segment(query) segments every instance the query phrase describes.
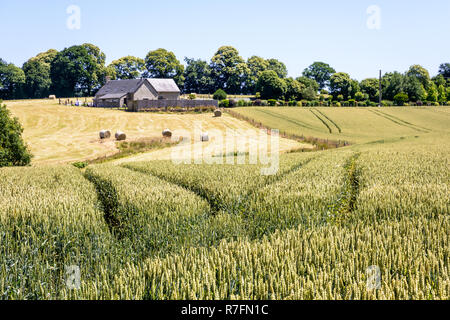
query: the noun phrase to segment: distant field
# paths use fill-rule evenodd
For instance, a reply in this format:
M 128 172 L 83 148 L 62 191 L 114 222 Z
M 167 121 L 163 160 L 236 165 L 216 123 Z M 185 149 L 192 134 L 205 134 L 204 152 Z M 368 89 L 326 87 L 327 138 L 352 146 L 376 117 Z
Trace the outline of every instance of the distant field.
M 397 108 L 300 108 L 280 107 L 276 108 L 258 107 L 233 108 L 233 111 L 249 118 L 261 122 L 266 126 L 291 134 L 325 138 L 337 140 L 347 140 L 354 143 L 365 143 L 382 139 L 390 139 L 403 137 L 420 136 L 431 134 L 448 133 L 450 125 L 450 107 Z
M 193 132 L 195 127 L 201 127 L 205 131 L 217 130 L 224 132 L 228 129 L 250 129 L 254 128 L 245 122 L 226 115 L 221 118 L 213 118 L 212 114 L 188 114 L 184 115 L 170 114 L 130 113 L 122 111 L 92 108 L 63 106 L 54 101 L 48 100 L 25 100 L 19 101 L 7 102 L 7 106 L 14 115 L 18 117 L 24 128 L 24 137 L 34 155 L 33 164 L 52 164 L 94 159 L 118 152 L 114 140 L 100 141 L 98 135 L 100 130 L 109 128 L 113 133 L 118 130 L 124 131 L 127 135 L 129 141 L 144 138 L 161 137 L 163 129 L 170 128 L 177 136 L 177 131 L 181 130 Z M 290 140 L 282 139 L 280 145 L 282 150 L 288 150 L 301 147 L 309 147 Z M 157 154 L 150 154 L 148 159 L 170 159 L 171 150 L 164 150 Z

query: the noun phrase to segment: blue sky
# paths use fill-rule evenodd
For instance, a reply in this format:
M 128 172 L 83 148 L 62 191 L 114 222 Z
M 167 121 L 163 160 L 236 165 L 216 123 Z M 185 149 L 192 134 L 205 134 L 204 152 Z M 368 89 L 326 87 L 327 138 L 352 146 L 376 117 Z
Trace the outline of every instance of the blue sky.
M 139 0 L 69 0 L 0 0 L 0 58 L 20 66 L 29 58 L 52 47 L 59 50 L 72 45 L 88 42 L 98 45 L 106 54 L 108 63 L 115 59 L 128 55 L 143 57 L 151 50 L 165 48 L 174 52 L 181 62 L 185 56 L 209 60 L 221 45 L 234 45 L 245 59 L 255 54 L 267 58 L 277 58 L 287 65 L 290 76 L 297 76 L 314 61 L 325 61 L 337 70 L 350 73 L 352 77 L 361 80 L 368 77 L 376 77 L 379 69 L 386 71 L 406 71 L 411 64 L 420 64 L 427 68 L 432 75 L 436 75 L 440 63 L 450 62 L 450 1 L 446 0 L 339 0 L 306 1 L 300 0 L 192 0 L 188 1 L 174 0 L 169 1 Z M 69 15 L 65 11 L 72 4 L 81 8 L 81 30 L 69 30 L 66 25 Z M 377 30 L 367 28 L 367 21 L 370 16 L 366 11 L 370 5 L 377 5 L 381 10 L 381 28 Z

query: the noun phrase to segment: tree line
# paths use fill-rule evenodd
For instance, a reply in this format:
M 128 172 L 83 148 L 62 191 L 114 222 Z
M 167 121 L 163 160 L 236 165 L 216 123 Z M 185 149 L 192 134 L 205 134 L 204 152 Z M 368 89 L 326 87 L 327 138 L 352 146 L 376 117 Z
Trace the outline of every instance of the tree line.
M 106 55 L 96 46 L 89 43 L 70 47 L 60 51 L 51 49 L 30 59 L 20 68 L 0 58 L 0 99 L 43 98 L 55 93 L 58 97 L 91 96 L 105 83 L 106 79 L 165 78 L 173 78 L 184 93 L 210 94 L 220 89 L 229 94 L 239 94 L 254 95 L 262 99 L 280 99 L 286 101 L 301 101 L 327 100 L 336 104 L 360 101 L 375 103 L 379 100 L 379 80 L 375 78 L 364 79 L 360 82 L 352 78 L 348 73 L 338 72 L 328 64 L 323 62 L 315 62 L 303 71 L 302 75 L 296 78 L 288 77 L 287 65 L 276 59 L 265 59 L 256 55 L 244 60 L 236 48 L 229 46 L 220 47 L 210 61 L 185 57 L 183 66 L 174 53 L 164 49 L 151 50 L 144 59 L 132 56 L 127 56 L 114 61 L 110 65 L 106 65 Z M 396 71 L 384 74 L 382 78 L 382 95 L 384 100 L 393 101 L 397 104 L 426 101 L 435 103 L 446 104 L 450 99 L 450 63 L 442 63 L 439 68 L 438 75 L 432 78 L 427 70 L 419 65 L 413 65 L 404 74 Z

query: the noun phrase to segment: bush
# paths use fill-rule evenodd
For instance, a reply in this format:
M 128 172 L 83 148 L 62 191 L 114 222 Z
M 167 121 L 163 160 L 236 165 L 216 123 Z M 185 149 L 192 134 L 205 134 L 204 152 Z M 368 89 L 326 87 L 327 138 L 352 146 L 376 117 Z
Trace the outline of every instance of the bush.
M 405 105 L 405 103 L 409 101 L 409 98 L 407 94 L 402 92 L 394 96 L 394 101 L 397 106 L 401 106 Z
M 190 95 L 189 93 L 188 99 L 191 100 L 195 100 L 196 98 L 196 94 L 191 93 Z
M 239 107 L 243 107 L 246 106 L 246 101 L 242 100 L 239 100 L 237 103 L 237 104 Z
M 238 104 L 237 100 L 233 99 L 229 99 L 229 107 L 232 108 L 237 107 L 238 105 Z
M 297 106 L 297 101 L 293 100 L 292 100 L 290 101 L 289 101 L 288 105 L 291 106 Z
M 219 107 L 224 108 L 228 108 L 230 105 L 230 101 L 227 99 L 223 99 L 225 100 L 221 100 L 219 103 Z
M 262 106 L 268 106 L 268 101 L 266 100 L 262 100 L 261 105 Z
M 71 164 L 75 167 L 79 169 L 82 169 L 87 167 L 88 165 L 88 163 L 86 162 L 74 162 L 76 163 Z
M 298 107 L 302 107 L 303 106 L 303 102 L 302 101 L 298 101 L 297 104 Z
M 269 106 L 276 106 L 277 102 L 278 101 L 274 99 L 270 99 L 266 102 L 268 102 Z
M 257 98 L 254 102 L 253 100 L 253 106 L 261 106 L 262 104 L 262 100 L 258 99 Z
M 341 103 L 340 102 L 336 102 L 336 107 L 341 107 Z
M 349 106 L 356 106 L 356 100 L 354 99 L 350 99 L 348 100 Z
M 2 104 L 2 100 L 0 100 L 0 167 L 11 166 L 25 166 L 30 164 L 32 156 L 22 138 L 23 129 L 17 118 L 11 116 L 9 110 Z
M 434 102 L 433 105 L 436 106 L 440 106 L 440 103 L 438 102 Z
M 393 106 L 393 102 L 388 100 L 382 100 L 382 106 Z
M 214 93 L 213 98 L 215 100 L 222 101 L 226 99 L 227 99 L 227 95 L 225 91 L 221 89 L 219 89 Z

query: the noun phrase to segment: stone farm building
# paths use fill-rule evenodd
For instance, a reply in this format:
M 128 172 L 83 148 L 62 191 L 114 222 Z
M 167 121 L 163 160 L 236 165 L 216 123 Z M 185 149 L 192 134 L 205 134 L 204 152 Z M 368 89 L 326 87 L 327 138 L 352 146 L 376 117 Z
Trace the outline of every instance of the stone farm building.
M 152 100 L 180 100 L 180 90 L 173 79 L 132 79 L 130 80 L 110 80 L 98 91 L 94 99 L 94 105 L 97 107 L 111 107 L 116 108 L 125 106 L 130 110 L 136 110 L 139 101 Z

